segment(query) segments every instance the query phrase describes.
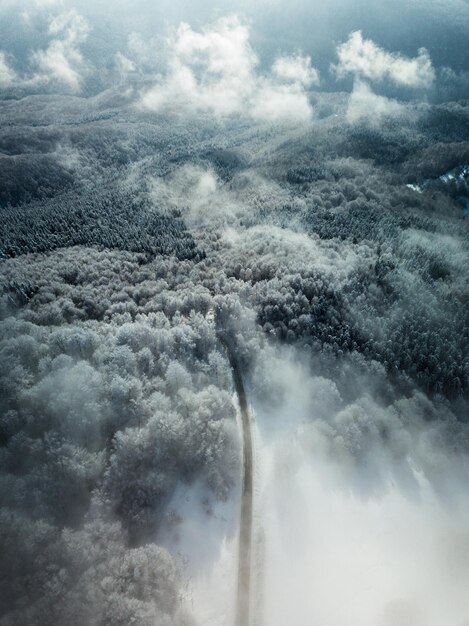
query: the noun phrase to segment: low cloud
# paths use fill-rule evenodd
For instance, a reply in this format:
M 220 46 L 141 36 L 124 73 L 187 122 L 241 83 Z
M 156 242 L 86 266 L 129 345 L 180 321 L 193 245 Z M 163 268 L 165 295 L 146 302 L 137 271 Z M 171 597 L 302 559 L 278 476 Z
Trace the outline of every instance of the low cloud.
M 4 52 L 0 52 L 0 87 L 8 87 L 14 83 L 16 78 L 15 72 L 10 68 L 7 62 L 6 55 Z
M 0 51 L 0 88 L 8 89 L 31 90 L 36 91 L 38 88 L 51 85 L 55 87 L 60 86 L 77 93 L 81 89 L 85 76 L 89 68 L 87 63 L 82 54 L 80 47 L 87 39 L 90 29 L 88 21 L 74 9 L 51 16 L 48 22 L 46 46 L 29 52 L 29 64 L 25 71 L 21 74 L 14 71 L 11 66 L 4 51 Z M 23 19 L 30 23 L 32 17 L 28 11 L 24 11 L 22 15 Z M 49 2 L 35 3 L 41 9 L 56 3 Z
M 374 93 L 370 86 L 362 81 L 356 81 L 352 92 L 349 99 L 346 115 L 349 122 L 354 123 L 366 120 L 373 124 L 378 124 L 387 118 L 403 115 L 406 110 L 405 106 L 397 101 Z
M 399 86 L 415 88 L 429 88 L 435 80 L 435 72 L 428 51 L 424 48 L 420 48 L 417 57 L 409 58 L 397 53 L 390 53 L 382 49 L 370 39 L 364 39 L 361 31 L 352 32 L 347 41 L 338 46 L 337 51 L 339 62 L 334 68 L 339 79 L 351 73 L 358 78 L 364 78 L 374 81 L 382 81 L 386 79 Z
M 192 227 L 212 227 L 216 223 L 221 227 L 228 238 L 233 234 L 231 228 L 239 218 L 253 213 L 261 207 L 266 208 L 287 203 L 289 199 L 288 193 L 281 186 L 248 167 L 239 166 L 239 170 L 229 181 L 223 180 L 212 166 L 188 163 L 163 177 L 155 177 L 150 180 L 151 195 L 154 205 L 182 212 L 185 222 Z M 227 159 L 236 157 L 236 152 L 225 155 Z M 243 244 L 249 247 L 251 241 L 248 237 Z M 257 228 L 251 228 L 248 233 L 253 234 Z M 228 235 L 224 230 L 228 228 Z
M 136 66 L 134 62 L 126 56 L 119 52 L 114 55 L 114 63 L 117 71 L 119 75 L 123 78 L 132 73 L 136 71 Z
M 221 182 L 212 170 L 188 164 L 172 173 L 168 178 L 156 178 L 151 181 L 151 190 L 153 199 L 156 205 L 160 205 L 172 209 L 180 209 L 184 207 L 186 219 L 192 222 L 204 219 L 208 222 L 216 218 L 219 213 L 228 214 L 233 208 L 228 200 L 226 192 L 221 187 Z
M 356 388 L 357 398 L 346 398 L 335 381 L 306 369 L 299 354 L 285 349 L 276 353 L 272 346 L 259 351 L 251 398 L 256 427 L 257 501 L 262 503 L 262 514 L 256 522 L 263 549 L 255 558 L 262 573 L 264 624 L 279 626 L 290 621 L 298 626 L 320 623 L 338 626 L 344 623 L 366 626 L 464 626 L 467 622 L 467 586 L 469 578 L 468 532 L 469 507 L 463 490 L 469 466 L 467 454 L 456 448 L 464 433 L 454 416 L 417 391 L 386 405 L 371 379 L 363 378 L 350 363 L 344 365 Z M 316 589 L 314 597 L 305 592 L 308 585 Z
M 272 69 L 274 74 L 280 79 L 284 79 L 293 82 L 297 82 L 306 86 L 319 83 L 319 75 L 316 69 L 311 66 L 311 58 L 299 55 L 289 57 L 282 57 L 277 59 L 273 65 Z
M 226 16 L 197 32 L 183 22 L 168 41 L 169 56 L 167 73 L 160 78 L 155 86 L 144 94 L 141 100 L 142 107 L 149 110 L 180 109 L 211 113 L 220 118 L 233 115 L 242 115 L 269 122 L 306 122 L 311 119 L 312 111 L 307 94 L 307 88 L 318 82 L 318 74 L 311 64 L 311 59 L 300 55 L 277 58 L 268 75 L 262 75 L 256 72 L 258 59 L 250 44 L 250 33 L 248 25 L 235 16 Z
M 34 52 L 32 56 L 33 63 L 38 67 L 38 72 L 32 80 L 40 83 L 57 82 L 62 83 L 76 91 L 80 88 L 83 79 L 84 59 L 80 50 L 80 45 L 86 41 L 90 30 L 87 21 L 74 10 L 59 14 L 49 23 L 49 33 L 52 37 L 47 49 Z

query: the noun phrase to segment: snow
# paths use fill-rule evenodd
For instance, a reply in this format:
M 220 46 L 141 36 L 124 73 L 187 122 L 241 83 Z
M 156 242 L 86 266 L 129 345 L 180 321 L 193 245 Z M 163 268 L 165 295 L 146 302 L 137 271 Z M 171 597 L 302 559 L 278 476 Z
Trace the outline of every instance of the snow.
M 185 602 L 187 608 L 201 626 L 233 626 L 237 584 L 238 524 L 239 508 L 239 484 L 227 502 L 216 502 L 213 496 L 203 484 L 197 483 L 193 485 L 179 485 L 169 507 L 178 517 L 180 521 L 165 524 L 158 536 L 158 542 L 176 556 L 180 564 L 183 578 Z
M 418 193 L 423 193 L 423 192 L 422 188 L 418 185 L 411 184 L 407 184 L 406 187 Z
M 444 505 L 416 468 L 413 473 L 419 486 L 419 498 L 411 497 L 395 484 L 391 475 L 378 494 L 364 496 L 337 464 L 306 442 L 304 424 L 293 406 L 286 406 L 282 425 L 259 412 L 260 441 L 258 453 L 262 467 L 260 474 L 263 509 L 261 519 L 264 539 L 263 588 L 263 626 L 327 624 L 331 626 L 463 626 L 469 618 L 469 554 L 468 511 L 467 502 L 451 508 Z
M 469 623 L 469 531 L 469 508 L 466 500 L 446 507 L 417 468 L 413 469 L 419 497 L 405 492 L 389 474 L 377 493 L 364 494 L 337 459 L 333 460 L 311 433 L 312 418 L 299 373 L 297 390 L 293 388 L 282 405 L 270 410 L 257 406 L 252 407 L 254 459 L 254 503 L 252 581 L 252 626 L 273 626 L 322 624 L 330 626 L 462 626 Z M 238 526 L 240 505 L 240 483 L 236 487 L 229 501 L 217 504 L 201 482 L 191 486 L 180 485 L 169 507 L 182 519 L 179 523 L 166 524 L 159 539 L 180 561 L 184 578 L 186 603 L 200 626 L 234 626 L 237 585 Z
M 241 491 L 241 473 L 239 479 L 233 488 L 227 501 L 223 502 L 216 499 L 213 493 L 201 480 L 191 485 L 180 484 L 169 504 L 165 522 L 158 535 L 158 543 L 167 549 L 179 562 L 183 581 L 185 605 L 200 626 L 234 626 L 238 579 L 239 523 Z M 241 430 L 239 410 L 235 393 L 232 399 L 237 409 L 237 421 Z

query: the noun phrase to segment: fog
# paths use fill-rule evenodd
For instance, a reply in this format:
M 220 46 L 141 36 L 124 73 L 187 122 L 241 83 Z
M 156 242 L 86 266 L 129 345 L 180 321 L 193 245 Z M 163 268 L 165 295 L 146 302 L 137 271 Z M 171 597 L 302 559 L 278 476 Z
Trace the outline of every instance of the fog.
M 468 540 L 467 528 L 468 520 L 467 500 L 448 509 L 435 495 L 430 485 L 422 483 L 418 501 L 411 500 L 392 483 L 381 496 L 363 499 L 353 493 L 353 484 L 330 479 L 329 473 L 337 468 L 313 462 L 292 442 L 293 463 L 287 459 L 279 468 L 273 463 L 271 479 L 278 487 L 269 491 L 270 496 L 266 503 L 264 620 L 266 624 L 279 625 L 290 619 L 297 625 L 307 625 L 312 621 L 325 622 L 334 626 L 341 624 L 393 626 L 466 624 L 468 619 L 467 588 L 469 578 L 467 550 Z
M 469 8 L 464 0 L 291 2 L 180 2 L 60 0 L 4 0 L 0 7 L 0 558 L 0 626 L 235 626 L 456 626 L 469 626 L 469 310 L 468 305 L 469 203 Z
M 362 445 L 362 455 L 373 455 L 373 463 L 352 467 L 345 454 L 333 455 L 321 429 L 321 417 L 330 407 L 322 407 L 317 395 L 305 399 L 305 392 L 311 384 L 310 374 L 283 356 L 280 376 L 286 386 L 283 404 L 275 408 L 256 407 L 256 421 L 261 435 L 256 457 L 260 467 L 259 508 L 262 513 L 256 521 L 262 528 L 264 547 L 262 568 L 262 623 L 274 626 L 292 622 L 301 626 L 313 623 L 325 623 L 335 626 L 346 623 L 355 626 L 438 626 L 467 624 L 469 617 L 467 594 L 469 579 L 469 500 L 453 474 L 458 468 L 449 468 L 445 489 L 439 490 L 425 474 L 411 451 L 419 446 L 412 436 L 408 443 L 410 448 L 402 462 L 405 468 L 390 464 L 388 449 L 375 444 L 371 450 Z M 411 472 L 405 482 L 398 476 Z M 375 481 L 381 473 L 378 489 Z
M 469 582 L 469 499 L 462 481 L 467 474 L 468 458 L 447 459 L 450 449 L 436 449 L 427 431 L 433 426 L 398 425 L 390 420 L 386 439 L 374 438 L 366 428 L 360 435 L 351 435 L 352 421 L 339 433 L 329 429 L 335 415 L 354 410 L 343 402 L 333 382 L 312 371 L 296 351 L 266 349 L 259 354 L 250 394 L 254 436 L 254 502 L 251 615 L 252 624 L 280 626 L 288 622 L 303 626 L 313 623 L 358 626 L 466 626 L 469 622 L 468 586 Z M 237 577 L 238 488 L 226 504 L 211 504 L 209 495 L 198 485 L 177 490 L 169 507 L 168 520 L 159 535 L 159 541 L 178 556 L 184 579 L 184 600 L 199 624 L 232 626 L 235 622 Z M 371 380 L 361 380 L 361 391 L 369 401 L 376 391 Z M 427 438 L 424 461 L 419 456 L 420 441 Z M 263 392 L 275 390 L 275 402 L 267 401 Z M 439 467 L 436 478 L 425 462 Z M 345 438 L 355 438 L 355 451 Z

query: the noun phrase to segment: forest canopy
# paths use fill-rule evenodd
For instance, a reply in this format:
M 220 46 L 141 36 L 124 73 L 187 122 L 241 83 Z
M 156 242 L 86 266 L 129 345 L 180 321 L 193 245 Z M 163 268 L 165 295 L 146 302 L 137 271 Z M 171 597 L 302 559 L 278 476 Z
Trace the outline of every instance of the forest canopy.
M 29 53 L 15 55 L 10 39 L 0 53 L 0 538 L 0 625 L 68 624 L 188 626 L 196 623 L 184 603 L 180 561 L 158 541 L 163 528 L 180 523 L 171 503 L 180 485 L 202 484 L 209 501 L 229 501 L 240 477 L 240 439 L 230 360 L 219 329 L 230 336 L 249 392 L 265 407 L 275 407 L 285 392 L 272 364 L 282 355 L 302 363 L 310 375 L 304 386 L 316 406 L 308 421 L 332 457 L 343 459 L 358 474 L 373 465 L 376 446 L 386 446 L 396 481 L 403 480 L 395 468 L 413 455 L 420 472 L 442 490 L 457 457 L 459 486 L 468 478 L 469 336 L 469 101 L 456 94 L 455 78 L 433 54 L 426 40 L 398 51 L 356 29 L 341 37 L 328 66 L 305 51 L 280 51 L 267 61 L 255 48 L 248 20 L 231 14 L 200 27 L 183 23 L 170 31 L 164 43 L 133 32 L 98 80 L 99 55 L 86 57 L 96 44 L 88 12 L 52 6 L 43 14 L 39 1 L 27 16 L 38 28 Z M 418 451 L 410 444 L 415 433 L 421 433 Z M 367 494 L 381 483 L 378 469 Z M 468 73 L 457 67 L 463 87 Z

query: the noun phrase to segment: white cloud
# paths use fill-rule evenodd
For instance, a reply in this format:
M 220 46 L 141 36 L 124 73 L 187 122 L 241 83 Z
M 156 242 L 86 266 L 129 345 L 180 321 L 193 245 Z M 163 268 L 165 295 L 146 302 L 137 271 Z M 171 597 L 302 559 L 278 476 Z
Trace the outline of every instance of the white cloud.
M 225 224 L 230 222 L 232 217 L 246 208 L 241 204 L 238 194 L 227 187 L 212 168 L 206 168 L 190 164 L 186 164 L 166 177 L 156 177 L 150 181 L 153 198 L 156 206 L 163 206 L 183 211 L 185 221 L 190 226 L 213 226 L 214 223 Z
M 221 182 L 212 170 L 188 164 L 175 171 L 167 178 L 154 178 L 151 182 L 152 193 L 156 204 L 173 208 L 185 208 L 186 214 L 189 218 L 208 217 L 212 220 L 220 210 L 226 211 L 226 195 L 221 187 Z M 223 201 L 220 200 L 223 195 Z
M 271 80 L 260 81 L 258 90 L 251 102 L 249 111 L 251 116 L 257 119 L 270 122 L 306 121 L 310 120 L 312 111 L 306 94 L 302 85 L 296 83 L 292 85 L 283 85 Z
M 135 63 L 130 59 L 121 53 L 119 52 L 115 54 L 114 59 L 116 68 L 120 75 L 124 76 L 135 71 L 136 67 Z
M 142 66 L 149 69 L 154 69 L 158 59 L 158 38 L 150 39 L 146 39 L 140 34 L 136 32 L 132 32 L 128 35 L 127 42 L 127 50 L 131 58 L 140 67 Z
M 79 46 L 86 41 L 90 29 L 87 21 L 73 9 L 60 14 L 49 23 L 49 33 L 52 37 L 47 49 L 33 52 L 32 59 L 38 70 L 32 81 L 40 83 L 57 82 L 64 84 L 75 91 L 79 89 L 83 78 L 82 74 L 85 64 Z
M 219 117 L 238 114 L 272 122 L 302 122 L 310 120 L 312 113 L 305 88 L 318 81 L 318 73 L 312 68 L 310 58 L 298 56 L 278 58 L 268 75 L 260 75 L 256 70 L 258 59 L 249 42 L 250 33 L 247 25 L 235 16 L 227 16 L 196 33 L 188 24 L 182 23 L 173 35 L 168 40 L 168 70 L 152 89 L 143 94 L 141 105 L 149 110 L 178 109 L 207 112 Z
M 349 74 L 376 81 L 387 79 L 398 85 L 416 88 L 423 88 L 430 87 L 435 78 L 435 72 L 429 54 L 425 48 L 420 48 L 417 57 L 411 58 L 385 51 L 371 40 L 364 39 L 360 31 L 352 32 L 347 41 L 338 46 L 337 51 L 340 62 L 334 68 L 339 78 Z
M 0 87 L 9 87 L 14 83 L 16 79 L 16 75 L 14 71 L 10 68 L 7 62 L 5 53 L 0 51 Z
M 224 230 L 235 218 L 235 224 L 240 217 L 264 207 L 280 206 L 292 200 L 287 189 L 251 169 L 242 167 L 229 182 L 221 180 L 212 166 L 201 166 L 188 163 L 176 169 L 166 176 L 150 178 L 149 181 L 155 206 L 177 209 L 183 212 L 185 222 L 192 226 L 202 227 L 206 224 L 212 227 L 216 222 Z
M 319 75 L 317 70 L 311 66 L 311 57 L 304 57 L 300 55 L 298 55 L 291 57 L 282 57 L 277 59 L 273 65 L 272 68 L 274 75 L 281 79 L 299 83 L 306 86 L 319 83 Z
M 375 94 L 372 90 L 369 85 L 359 80 L 354 83 L 354 87 L 349 99 L 346 116 L 349 122 L 353 123 L 365 120 L 374 124 L 380 123 L 383 119 L 396 116 L 401 115 L 406 111 L 405 106 L 394 100 Z
M 223 76 L 231 76 L 237 79 L 250 79 L 253 67 L 257 64 L 257 58 L 249 43 L 249 28 L 235 16 L 229 16 L 221 19 L 212 27 L 205 28 L 201 34 L 193 31 L 189 25 L 184 23 L 178 28 L 176 40 L 174 44 L 175 53 L 182 62 L 193 64 L 198 62 L 204 65 L 208 73 Z
M 49 41 L 46 48 L 33 51 L 30 55 L 30 71 L 19 77 L 8 65 L 5 53 L 0 50 L 0 88 L 11 87 L 22 89 L 36 88 L 43 85 L 54 84 L 61 84 L 74 91 L 78 91 L 81 87 L 85 72 L 88 68 L 79 47 L 86 41 L 90 29 L 86 19 L 73 9 L 59 14 L 49 20 L 48 31 Z M 57 1 L 42 0 L 35 3 L 40 9 L 61 3 Z M 30 20 L 31 16 L 27 11 L 22 14 L 23 19 Z

